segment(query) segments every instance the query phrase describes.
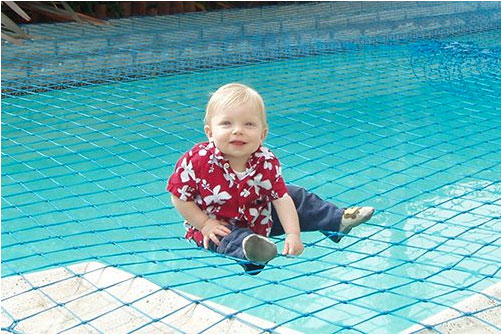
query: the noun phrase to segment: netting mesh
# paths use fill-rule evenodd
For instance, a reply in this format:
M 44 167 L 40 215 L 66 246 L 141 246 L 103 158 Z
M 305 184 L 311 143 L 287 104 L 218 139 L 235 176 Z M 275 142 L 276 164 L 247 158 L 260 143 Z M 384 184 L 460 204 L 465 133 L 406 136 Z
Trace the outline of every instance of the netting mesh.
M 2 330 L 10 332 L 231 332 L 392 333 L 409 330 L 500 332 L 499 242 L 501 134 L 499 91 L 500 2 L 352 3 L 334 2 L 119 20 L 104 29 L 68 23 L 24 27 L 40 38 L 20 46 L 2 45 Z M 374 218 L 335 244 L 319 233 L 303 233 L 307 251 L 297 258 L 277 257 L 259 276 L 247 276 L 233 260 L 200 249 L 184 240 L 181 219 L 170 202 L 164 185 L 180 155 L 205 137 L 202 125 L 203 111 L 210 92 L 232 80 L 249 84 L 262 94 L 267 106 L 270 130 L 266 143 L 281 160 L 285 179 L 342 206 L 366 204 L 377 208 Z

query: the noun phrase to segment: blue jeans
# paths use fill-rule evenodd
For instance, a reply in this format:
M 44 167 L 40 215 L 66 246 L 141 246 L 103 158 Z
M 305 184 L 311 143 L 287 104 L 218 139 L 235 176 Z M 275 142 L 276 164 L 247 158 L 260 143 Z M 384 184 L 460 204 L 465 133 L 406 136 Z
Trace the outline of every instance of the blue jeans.
M 299 219 L 300 229 L 302 232 L 309 231 L 321 231 L 337 244 L 343 236 L 335 234 L 339 231 L 342 216 L 344 212 L 344 208 L 339 208 L 335 205 L 322 199 L 316 195 L 308 192 L 303 188 L 292 185 L 287 185 L 288 191 L 296 207 Z M 238 263 L 250 274 L 258 274 L 264 267 L 264 265 L 250 262 L 245 259 L 242 244 L 243 239 L 247 236 L 254 233 L 250 228 L 244 228 L 232 227 L 232 232 L 223 238 L 219 246 L 211 242 L 209 243 L 210 249 L 218 253 L 224 254 L 232 257 L 244 260 L 244 262 Z M 274 208 L 272 206 L 272 214 L 273 224 L 270 236 L 279 236 L 285 233 L 282 225 Z
M 307 192 L 304 188 L 292 185 L 287 185 L 288 191 L 296 207 L 298 215 L 300 228 L 301 232 L 316 231 L 326 232 L 325 234 L 330 236 L 335 243 L 339 242 L 342 236 L 332 233 L 339 231 L 342 216 L 344 212 L 344 208 L 340 208 L 333 204 L 322 199 L 315 194 Z M 272 213 L 273 225 L 269 236 L 279 236 L 285 233 L 282 225 L 274 208 L 272 206 Z

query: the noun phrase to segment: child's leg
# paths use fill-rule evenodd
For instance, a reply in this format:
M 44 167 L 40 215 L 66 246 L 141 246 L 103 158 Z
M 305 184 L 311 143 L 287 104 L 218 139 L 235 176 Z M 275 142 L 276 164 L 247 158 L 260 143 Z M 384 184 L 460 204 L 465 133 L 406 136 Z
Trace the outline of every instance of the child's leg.
M 251 274 L 258 274 L 265 266 L 264 264 L 268 262 L 277 255 L 277 250 L 275 244 L 266 238 L 256 234 L 251 230 L 247 228 L 232 227 L 232 232 L 228 235 L 221 239 L 220 244 L 216 245 L 210 241 L 209 245 L 211 250 L 223 254 L 246 261 L 239 263 L 244 269 L 247 272 Z M 261 263 L 260 265 L 253 262 Z
M 344 210 L 329 202 L 325 201 L 313 193 L 309 193 L 303 188 L 292 185 L 287 185 L 288 191 L 297 209 L 301 231 L 317 231 L 321 230 L 330 231 L 339 231 L 339 227 Z M 274 224 L 270 236 L 283 235 L 284 231 L 281 224 L 275 224 L 280 222 L 274 207 L 272 207 L 272 217 Z
M 336 243 L 340 241 L 342 237 L 338 232 L 345 234 L 349 232 L 352 228 L 368 220 L 372 216 L 374 209 L 370 207 L 340 208 L 333 204 L 320 198 L 315 194 L 308 192 L 303 188 L 292 185 L 287 185 L 289 193 L 295 204 L 298 214 L 301 231 L 320 231 Z M 270 236 L 275 236 L 285 234 L 274 207 L 272 207 L 272 218 L 274 222 Z

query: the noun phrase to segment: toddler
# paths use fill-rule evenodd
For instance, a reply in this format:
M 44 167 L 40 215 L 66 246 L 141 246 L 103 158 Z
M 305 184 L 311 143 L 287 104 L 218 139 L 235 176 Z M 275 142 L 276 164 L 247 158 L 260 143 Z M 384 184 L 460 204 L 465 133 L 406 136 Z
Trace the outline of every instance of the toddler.
M 209 141 L 197 144 L 180 158 L 168 182 L 167 189 L 171 193 L 172 203 L 185 220 L 186 238 L 195 241 L 198 246 L 239 259 L 246 272 L 254 275 L 264 268 L 265 264 L 277 256 L 277 247 L 266 237 L 286 234 L 282 255 L 299 255 L 305 250 L 300 235 L 301 231 L 321 231 L 336 243 L 354 227 L 370 219 L 375 209 L 371 207 L 340 208 L 297 186 L 286 185 L 282 177 L 280 163 L 273 153 L 262 145 L 268 130 L 264 104 L 260 95 L 250 87 L 235 82 L 221 87 L 211 96 L 206 109 L 204 130 Z

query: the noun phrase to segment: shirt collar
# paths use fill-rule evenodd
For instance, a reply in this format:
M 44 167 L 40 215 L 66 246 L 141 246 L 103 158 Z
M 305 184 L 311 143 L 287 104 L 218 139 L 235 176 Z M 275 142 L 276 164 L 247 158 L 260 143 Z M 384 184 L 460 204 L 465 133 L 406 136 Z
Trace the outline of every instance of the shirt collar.
M 216 147 L 214 143 L 212 141 L 210 142 L 206 142 L 206 144 L 205 149 L 210 153 L 213 155 L 214 159 L 223 165 L 225 163 L 226 163 L 230 162 L 226 159 L 224 157 L 220 150 Z M 253 153 L 251 155 L 249 159 L 246 164 L 247 168 L 253 167 L 257 164 L 259 160 L 263 158 L 263 157 L 262 153 L 268 150 L 261 145 L 260 145 L 257 150 Z

